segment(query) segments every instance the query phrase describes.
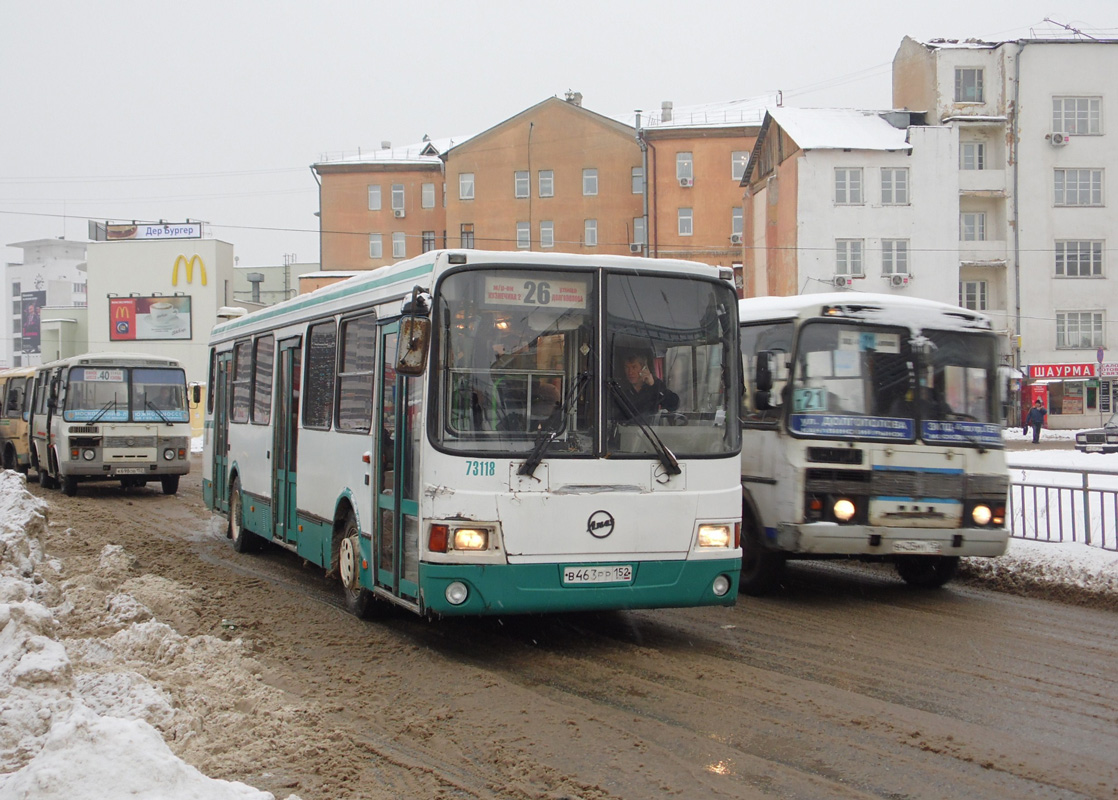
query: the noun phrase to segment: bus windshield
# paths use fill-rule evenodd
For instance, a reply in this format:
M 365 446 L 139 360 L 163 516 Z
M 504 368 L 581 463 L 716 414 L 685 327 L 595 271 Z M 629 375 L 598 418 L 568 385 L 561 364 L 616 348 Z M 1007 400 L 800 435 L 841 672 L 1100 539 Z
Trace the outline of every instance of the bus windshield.
M 1001 446 L 999 398 L 997 390 L 997 343 L 992 335 L 961 331 L 924 330 L 923 334 L 919 372 L 919 414 L 921 421 L 921 438 L 930 442 L 972 443 L 986 445 Z
M 183 370 L 167 368 L 75 367 L 70 372 L 62 418 L 67 421 L 102 422 L 125 422 L 129 420 L 148 422 L 185 422 L 189 420 Z
M 822 321 L 805 324 L 800 332 L 794 365 L 791 402 L 791 423 L 793 431 L 802 435 L 912 441 L 915 437 L 915 411 L 913 379 L 914 358 L 908 330 L 845 320 L 841 322 Z
M 436 365 L 438 405 L 433 418 L 438 444 L 451 451 L 522 454 L 545 452 L 548 458 L 597 454 L 602 439 L 609 455 L 661 457 L 665 447 L 677 456 L 728 454 L 738 449 L 738 425 L 726 425 L 727 402 L 737 403 L 733 310 L 735 299 L 729 285 L 677 276 L 605 274 L 605 330 L 599 330 L 598 317 L 601 292 L 598 273 L 556 270 L 493 270 L 451 273 L 442 283 L 436 306 L 436 323 L 440 336 Z M 605 408 L 605 436 L 599 438 L 601 409 Z

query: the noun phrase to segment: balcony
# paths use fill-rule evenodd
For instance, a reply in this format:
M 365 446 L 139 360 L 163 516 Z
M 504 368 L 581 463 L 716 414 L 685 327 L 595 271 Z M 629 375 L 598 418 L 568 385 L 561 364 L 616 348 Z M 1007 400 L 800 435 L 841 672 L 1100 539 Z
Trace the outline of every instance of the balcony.
M 987 170 L 958 170 L 960 195 L 995 197 L 1005 197 L 1007 191 L 1006 170 L 989 169 Z
M 964 266 L 988 266 L 1001 268 L 1006 266 L 1008 250 L 1006 240 L 971 241 L 959 241 L 959 263 Z

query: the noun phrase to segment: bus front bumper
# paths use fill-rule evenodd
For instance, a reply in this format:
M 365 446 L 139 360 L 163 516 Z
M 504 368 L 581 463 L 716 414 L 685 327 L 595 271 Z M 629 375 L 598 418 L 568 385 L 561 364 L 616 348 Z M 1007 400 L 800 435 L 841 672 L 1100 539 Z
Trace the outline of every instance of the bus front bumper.
M 564 564 L 529 564 L 465 565 L 424 563 L 420 565 L 420 589 L 425 612 L 441 615 L 484 615 L 569 612 L 596 610 L 682 607 L 710 605 L 732 606 L 737 599 L 741 557 L 722 559 L 617 562 L 632 567 L 632 580 L 625 583 L 563 583 Z M 448 601 L 448 588 L 459 591 L 465 586 L 465 600 L 457 605 Z M 726 590 L 716 595 L 715 586 Z M 595 564 L 594 567 L 608 567 L 612 564 Z
M 932 555 L 978 557 L 995 557 L 1004 554 L 1008 546 L 1009 532 L 1007 528 L 908 528 L 862 525 L 842 525 L 834 523 L 823 522 L 802 524 L 782 523 L 777 529 L 766 530 L 769 547 L 787 554 L 867 556 Z

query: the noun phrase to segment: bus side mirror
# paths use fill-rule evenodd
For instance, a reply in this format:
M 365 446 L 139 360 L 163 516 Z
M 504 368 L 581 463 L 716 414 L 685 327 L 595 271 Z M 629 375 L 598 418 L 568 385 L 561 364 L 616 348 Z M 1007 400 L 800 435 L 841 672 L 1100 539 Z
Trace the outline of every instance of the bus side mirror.
M 406 375 L 420 375 L 424 372 L 430 345 L 431 323 L 429 317 L 411 317 L 401 318 L 397 344 L 396 367 L 397 372 Z
M 201 400 L 201 386 L 198 382 L 191 384 L 191 402 L 196 406 L 200 404 Z
M 754 384 L 755 389 L 753 400 L 755 411 L 767 410 L 773 407 L 770 402 L 773 383 L 773 365 L 774 355 L 773 351 L 766 350 L 757 352 L 755 369 Z

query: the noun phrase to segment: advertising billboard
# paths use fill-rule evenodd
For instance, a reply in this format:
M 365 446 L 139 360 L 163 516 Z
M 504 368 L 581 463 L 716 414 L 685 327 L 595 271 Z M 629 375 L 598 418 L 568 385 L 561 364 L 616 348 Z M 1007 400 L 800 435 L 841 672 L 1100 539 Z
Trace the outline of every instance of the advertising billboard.
M 41 310 L 46 302 L 46 291 L 34 291 L 30 292 L 22 292 L 20 298 L 22 353 L 27 354 L 37 354 L 41 352 Z
M 111 341 L 189 340 L 192 336 L 191 313 L 191 298 L 187 296 L 157 296 L 109 297 L 109 329 Z

